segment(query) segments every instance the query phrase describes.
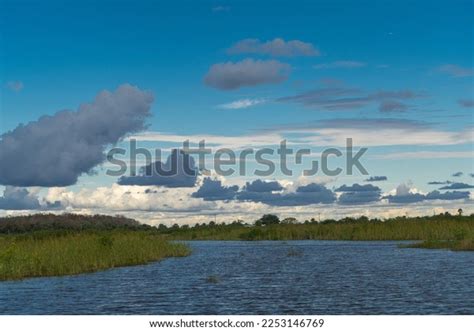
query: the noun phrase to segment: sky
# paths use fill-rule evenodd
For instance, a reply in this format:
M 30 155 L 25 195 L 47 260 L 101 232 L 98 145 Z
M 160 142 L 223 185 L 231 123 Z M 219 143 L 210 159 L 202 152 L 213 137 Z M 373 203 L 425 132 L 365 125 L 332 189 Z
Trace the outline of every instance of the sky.
M 473 175 L 473 121 L 474 91 L 472 1 L 231 1 L 0 1 L 0 215 L 41 212 L 65 212 L 123 214 L 151 224 L 242 220 L 253 221 L 266 212 L 305 220 L 313 217 L 334 218 L 363 215 L 384 218 L 399 215 L 428 215 L 446 211 L 472 213 Z M 131 140 L 150 151 L 163 150 L 162 159 L 150 161 L 166 165 L 172 149 L 181 147 L 188 138 L 193 146 L 203 138 L 211 149 L 229 148 L 238 154 L 245 148 L 277 148 L 282 139 L 294 149 L 307 148 L 313 153 L 300 164 L 290 159 L 291 176 L 281 172 L 278 155 L 271 156 L 277 169 L 268 176 L 256 176 L 253 170 L 261 168 L 252 158 L 246 163 L 247 173 L 224 176 L 216 171 L 210 155 L 206 159 L 207 173 L 199 169 L 193 177 L 178 173 L 173 178 L 133 176 L 128 172 L 120 177 L 106 173 L 117 168 L 105 156 L 114 147 L 124 148 L 123 158 L 130 167 Z M 329 158 L 331 167 L 341 166 L 345 171 L 333 177 L 320 172 L 306 177 L 303 172 L 326 148 L 342 149 L 342 156 Z M 345 170 L 346 138 L 352 138 L 355 152 L 367 148 L 361 160 L 368 174 L 355 170 L 351 175 Z M 196 161 L 176 152 L 181 161 Z M 146 166 L 146 160 L 138 158 L 137 167 Z

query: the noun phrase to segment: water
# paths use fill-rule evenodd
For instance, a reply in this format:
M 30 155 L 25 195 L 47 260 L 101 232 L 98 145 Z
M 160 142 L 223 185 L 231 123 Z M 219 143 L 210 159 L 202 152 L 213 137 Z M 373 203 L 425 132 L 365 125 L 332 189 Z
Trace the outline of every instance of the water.
M 453 252 L 445 250 L 399 249 L 396 242 L 295 241 L 287 242 L 207 242 L 189 242 L 194 254 L 185 258 L 174 258 L 143 266 L 127 267 L 89 274 L 73 276 L 31 279 L 20 281 L 0 282 L 0 313 L 5 314 L 474 314 L 474 252 Z

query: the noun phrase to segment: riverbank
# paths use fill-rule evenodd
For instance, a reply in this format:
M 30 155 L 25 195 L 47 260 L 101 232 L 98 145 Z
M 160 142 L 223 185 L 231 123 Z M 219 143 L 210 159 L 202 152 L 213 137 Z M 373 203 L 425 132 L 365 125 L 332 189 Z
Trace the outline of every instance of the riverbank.
M 357 219 L 349 218 L 337 221 L 329 220 L 318 222 L 313 220 L 302 223 L 289 224 L 282 222 L 264 225 L 250 225 L 237 222 L 229 224 L 203 224 L 192 227 L 179 227 L 175 226 L 160 230 L 167 238 L 175 240 L 343 240 L 354 241 L 408 240 L 427 241 L 422 244 L 415 244 L 420 248 L 449 248 L 459 250 L 472 250 L 474 239 L 474 216 L 435 215 L 437 216 L 409 218 L 403 217 L 385 220 L 373 219 L 362 217 Z
M 180 257 L 190 255 L 190 250 L 185 244 L 171 243 L 165 240 L 160 235 L 148 231 L 126 230 L 65 232 L 59 232 L 55 231 L 18 234 L 0 235 L 0 280 L 15 280 L 33 277 L 71 275 L 98 271 L 116 267 L 144 264 L 171 257 Z

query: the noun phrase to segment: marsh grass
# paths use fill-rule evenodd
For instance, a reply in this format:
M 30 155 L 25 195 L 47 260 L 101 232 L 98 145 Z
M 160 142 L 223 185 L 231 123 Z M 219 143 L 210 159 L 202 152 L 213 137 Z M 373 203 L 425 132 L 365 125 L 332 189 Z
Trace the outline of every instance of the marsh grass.
M 190 251 L 186 245 L 178 243 L 171 243 L 164 240 L 158 235 L 144 231 L 96 231 L 94 232 L 59 233 L 34 233 L 18 235 L 0 235 L 0 280 L 12 280 L 30 277 L 69 275 L 91 272 L 121 266 L 127 266 L 143 264 L 169 257 L 180 257 L 188 255 Z
M 429 240 L 456 240 L 460 241 L 466 238 L 474 238 L 474 216 L 452 217 L 442 218 L 438 217 L 405 219 L 396 219 L 383 221 L 361 220 L 337 221 L 325 223 L 293 224 L 279 224 L 264 226 L 241 226 L 229 224 L 225 225 L 218 224 L 211 226 L 204 226 L 188 228 L 169 229 L 162 233 L 171 239 L 190 240 L 311 240 Z

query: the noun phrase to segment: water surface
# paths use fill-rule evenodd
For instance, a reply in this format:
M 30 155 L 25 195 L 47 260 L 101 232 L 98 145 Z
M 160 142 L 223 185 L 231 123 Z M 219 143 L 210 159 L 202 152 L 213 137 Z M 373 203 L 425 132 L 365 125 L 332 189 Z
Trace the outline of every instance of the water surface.
M 72 276 L 28 279 L 21 281 L 0 282 L 0 314 L 7 314 L 474 314 L 474 253 L 443 250 L 399 249 L 396 242 L 292 241 L 233 242 L 219 241 L 198 241 L 188 243 L 193 249 L 193 254 L 185 258 L 174 258 L 143 266 L 126 267 L 88 274 Z

